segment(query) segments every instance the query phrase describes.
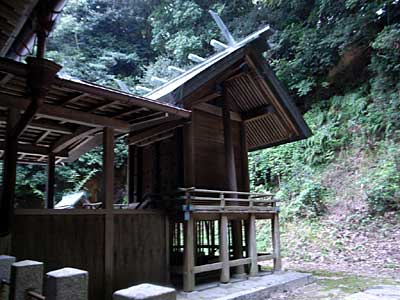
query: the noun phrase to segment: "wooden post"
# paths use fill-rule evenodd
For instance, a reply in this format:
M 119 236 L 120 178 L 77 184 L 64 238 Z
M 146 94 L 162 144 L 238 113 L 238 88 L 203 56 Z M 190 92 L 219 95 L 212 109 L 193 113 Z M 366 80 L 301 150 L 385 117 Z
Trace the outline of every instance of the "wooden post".
M 240 138 L 241 158 L 242 184 L 243 191 L 248 192 L 250 191 L 249 173 L 248 166 L 248 148 L 247 139 L 246 126 L 244 122 L 242 122 L 240 128 Z
M 128 145 L 128 155 L 127 176 L 127 181 L 128 201 L 130 203 L 134 203 L 135 201 L 134 192 L 135 194 L 135 152 L 136 146 L 132 145 Z
M 232 138 L 232 121 L 230 117 L 230 103 L 231 99 L 225 95 L 223 103 L 222 112 L 224 135 L 224 144 L 226 159 L 226 168 L 228 189 L 232 191 L 237 191 L 237 181 L 235 161 L 234 152 L 234 148 Z M 242 232 L 242 228 L 240 220 L 232 220 L 232 236 L 234 256 L 237 260 L 243 257 Z M 240 275 L 244 274 L 244 266 L 242 265 L 236 267 L 236 274 Z M 233 198 L 235 195 L 232 195 Z
M 251 214 L 250 217 L 248 227 L 248 239 L 249 257 L 251 258 L 251 262 L 249 276 L 253 276 L 257 275 L 258 271 L 257 258 L 257 254 L 256 233 L 256 219 L 254 214 Z
M 17 139 L 11 139 L 11 132 L 13 128 L 14 128 L 18 121 L 19 113 L 15 108 L 9 108 L 8 112 L 7 123 L 7 127 L 5 151 L 4 155 L 3 164 L 3 180 L 0 209 L 0 236 L 4 236 L 8 234 L 11 228 L 14 208 L 15 189 L 16 177 L 16 170 L 17 158 L 18 144 Z
M 54 193 L 55 185 L 55 157 L 56 159 L 55 153 L 51 153 L 48 155 L 47 170 L 47 175 L 46 194 L 46 198 L 45 207 L 48 209 L 53 209 L 54 207 L 54 197 L 55 191 Z
M 229 255 L 229 250 L 228 229 L 228 217 L 225 215 L 221 215 L 220 220 L 220 261 L 221 261 L 223 265 L 221 270 L 220 281 L 223 283 L 228 283 L 230 279 Z
M 182 127 L 178 127 L 176 130 L 176 178 L 177 178 L 176 182 L 176 186 L 179 187 L 183 187 L 184 183 L 184 165 L 183 160 L 184 156 L 184 152 L 183 146 L 184 148 L 183 137 L 183 131 Z
M 194 226 L 195 222 L 192 217 L 188 220 L 184 220 L 184 255 L 183 278 L 183 288 L 185 292 L 189 292 L 194 290 L 195 284 L 195 276 L 193 270 L 195 264 L 194 245 L 194 235 L 193 237 L 194 230 Z
M 162 188 L 161 175 L 161 152 L 160 145 L 161 147 L 160 141 L 159 141 L 154 144 L 155 150 L 155 156 L 153 168 L 154 172 L 153 181 L 154 188 L 153 186 L 153 191 L 157 194 L 161 193 Z
M 111 128 L 104 128 L 103 133 L 103 199 L 103 208 L 105 211 L 105 251 L 104 256 L 105 274 L 104 272 L 105 280 L 105 299 L 111 299 L 113 291 L 114 261 L 114 217 L 113 219 L 114 189 L 114 130 Z
M 173 245 L 171 233 L 171 224 L 168 215 L 165 215 L 165 248 L 166 254 L 165 269 L 166 267 L 165 273 L 166 279 L 165 277 L 165 282 L 170 283 L 170 266 L 171 250 L 171 246 Z
M 280 245 L 280 240 L 279 219 L 279 215 L 277 211 L 276 213 L 274 213 L 272 218 L 271 221 L 272 243 L 273 247 L 273 262 L 274 268 L 273 266 L 274 271 L 281 271 L 282 269 L 282 263 Z M 274 206 L 276 206 L 275 204 L 274 202 Z
M 136 202 L 142 202 L 143 198 L 143 147 L 137 147 L 137 163 L 136 182 Z

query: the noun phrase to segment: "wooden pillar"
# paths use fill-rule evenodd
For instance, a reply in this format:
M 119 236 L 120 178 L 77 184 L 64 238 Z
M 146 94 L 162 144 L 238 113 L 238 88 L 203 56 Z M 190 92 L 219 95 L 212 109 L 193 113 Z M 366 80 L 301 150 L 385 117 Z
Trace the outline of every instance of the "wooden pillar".
M 111 299 L 113 291 L 114 263 L 114 220 L 113 215 L 114 193 L 114 130 L 111 128 L 104 128 L 103 133 L 103 204 L 103 208 L 105 211 L 105 241 L 104 264 L 105 268 L 104 272 L 105 282 L 105 299 Z
M 228 283 L 230 279 L 229 255 L 229 250 L 228 229 L 228 217 L 225 215 L 221 215 L 220 220 L 220 244 L 220 261 L 223 263 L 221 271 L 220 280 L 223 283 Z
M 137 163 L 136 182 L 136 202 L 142 202 L 143 198 L 143 147 L 137 147 Z
M 127 175 L 127 184 L 128 202 L 130 203 L 134 203 L 135 201 L 134 192 L 135 194 L 135 152 L 136 146 L 132 145 L 128 145 L 128 154 Z
M 194 233 L 195 229 L 195 221 L 189 213 L 189 218 L 184 221 L 184 254 L 183 287 L 185 292 L 193 291 L 195 286 L 195 276 L 193 270 L 195 263 L 195 237 Z M 183 168 L 184 176 L 184 183 L 185 187 L 192 187 L 194 184 L 194 160 L 193 137 L 193 121 L 194 116 L 192 114 L 192 124 L 185 124 L 183 131 L 183 141 L 184 147 L 183 156 L 184 164 Z M 189 197 L 188 193 L 185 197 Z
M 179 126 L 176 130 L 176 182 L 176 186 L 179 187 L 183 187 L 184 185 L 184 162 L 183 164 L 184 155 L 183 146 L 184 148 L 183 137 L 183 128 Z
M 184 220 L 184 255 L 183 278 L 183 288 L 185 292 L 189 292 L 194 290 L 195 284 L 195 276 L 193 270 L 195 264 L 194 243 L 195 236 L 193 235 L 194 231 L 195 222 L 192 217 L 188 220 Z
M 154 154 L 155 152 L 154 164 L 153 168 L 154 172 L 153 181 L 154 186 L 154 190 L 153 191 L 157 194 L 161 193 L 161 188 L 162 190 L 161 184 L 162 186 L 161 179 L 161 156 L 160 141 L 159 141 L 154 144 L 155 149 Z
M 272 243 L 273 247 L 273 267 L 274 271 L 281 271 L 282 269 L 282 263 L 280 245 L 280 238 L 279 219 L 279 215 L 276 211 L 276 213 L 274 213 L 272 218 L 271 221 Z
M 248 227 L 248 247 L 249 257 L 251 258 L 251 262 L 249 274 L 250 276 L 254 276 L 258 274 L 257 254 L 256 233 L 256 219 L 254 214 L 251 214 L 250 217 Z
M 234 148 L 232 138 L 232 122 L 230 116 L 230 103 L 231 99 L 225 95 L 223 103 L 222 112 L 224 135 L 224 144 L 226 161 L 226 165 L 227 181 L 228 189 L 232 191 L 237 191 L 237 181 L 235 161 L 234 152 Z M 242 226 L 241 222 L 237 220 L 232 220 L 232 235 L 234 255 L 235 259 L 239 259 L 243 257 L 242 232 Z M 237 267 L 236 268 L 236 274 L 244 274 L 244 266 L 242 265 Z
M 47 170 L 47 175 L 46 192 L 46 196 L 45 207 L 48 209 L 52 209 L 54 208 L 54 204 L 55 184 L 55 157 L 56 159 L 55 153 L 51 153 L 48 155 Z
M 19 111 L 14 108 L 8 108 L 6 140 L 5 151 L 3 155 L 3 179 L 0 210 L 0 236 L 5 236 L 9 233 L 11 228 L 14 208 L 16 176 L 17 155 L 18 147 L 17 139 L 11 138 L 11 132 L 17 123 L 19 115 Z

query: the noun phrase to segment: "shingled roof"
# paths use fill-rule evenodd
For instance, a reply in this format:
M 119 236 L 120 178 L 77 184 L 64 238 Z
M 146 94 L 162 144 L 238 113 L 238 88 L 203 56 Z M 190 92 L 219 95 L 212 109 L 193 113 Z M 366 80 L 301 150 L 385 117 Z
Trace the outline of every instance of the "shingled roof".
M 281 144 L 305 138 L 311 135 L 311 132 L 289 94 L 274 74 L 263 55 L 267 47 L 267 39 L 273 31 L 267 26 L 245 38 L 241 41 L 230 46 L 226 46 L 224 50 L 217 53 L 153 91 L 144 96 L 154 100 L 159 100 L 189 108 L 196 109 L 196 104 L 208 102 L 216 106 L 221 106 L 217 99 L 222 97 L 221 86 L 225 91 L 226 96 L 231 97 L 234 103 L 233 111 L 238 113 L 241 119 L 246 122 L 249 149 L 254 150 Z

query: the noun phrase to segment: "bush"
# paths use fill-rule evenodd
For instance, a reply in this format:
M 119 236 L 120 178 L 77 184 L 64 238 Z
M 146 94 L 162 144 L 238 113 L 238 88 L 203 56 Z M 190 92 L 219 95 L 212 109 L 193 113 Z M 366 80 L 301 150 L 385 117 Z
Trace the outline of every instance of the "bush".
M 378 152 L 379 159 L 373 168 L 369 169 L 369 173 L 364 178 L 363 182 L 365 185 L 365 189 L 367 196 L 368 207 L 371 214 L 382 214 L 387 211 L 396 211 L 400 210 L 400 152 L 395 144 L 383 144 L 382 146 L 383 150 Z

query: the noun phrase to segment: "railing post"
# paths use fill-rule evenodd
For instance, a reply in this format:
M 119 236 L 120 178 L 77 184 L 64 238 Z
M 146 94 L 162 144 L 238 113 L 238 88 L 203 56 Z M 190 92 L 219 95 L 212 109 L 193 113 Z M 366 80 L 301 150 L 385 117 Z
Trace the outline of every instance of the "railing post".
M 274 201 L 272 205 L 275 210 L 272 217 L 271 222 L 272 241 L 273 249 L 273 259 L 274 271 L 281 271 L 282 269 L 282 263 L 280 245 L 280 239 L 279 218 L 279 213 L 275 202 Z
M 220 260 L 223 264 L 221 272 L 220 281 L 223 283 L 228 283 L 230 279 L 229 257 L 229 251 L 228 230 L 228 217 L 225 215 L 221 215 L 220 220 Z
M 189 208 L 191 204 L 190 196 L 190 192 L 186 190 L 186 201 L 185 199 L 186 207 L 184 225 L 184 257 L 183 284 L 183 288 L 185 292 L 190 292 L 194 290 L 195 284 L 195 276 L 193 270 L 195 262 L 194 249 L 194 235 L 193 237 L 194 229 L 194 221 L 192 216 L 190 215 Z
M 39 294 L 42 294 L 43 284 L 43 263 L 29 260 L 17 262 L 12 264 L 11 271 L 10 294 L 9 300 L 25 300 L 28 298 L 26 296 L 28 291 L 33 291 Z
M 256 276 L 258 272 L 257 255 L 256 233 L 256 218 L 254 214 L 251 214 L 250 216 L 248 230 L 249 230 L 248 235 L 248 243 L 249 243 L 248 247 L 249 251 L 249 255 L 251 259 L 251 262 L 249 274 L 251 276 Z

